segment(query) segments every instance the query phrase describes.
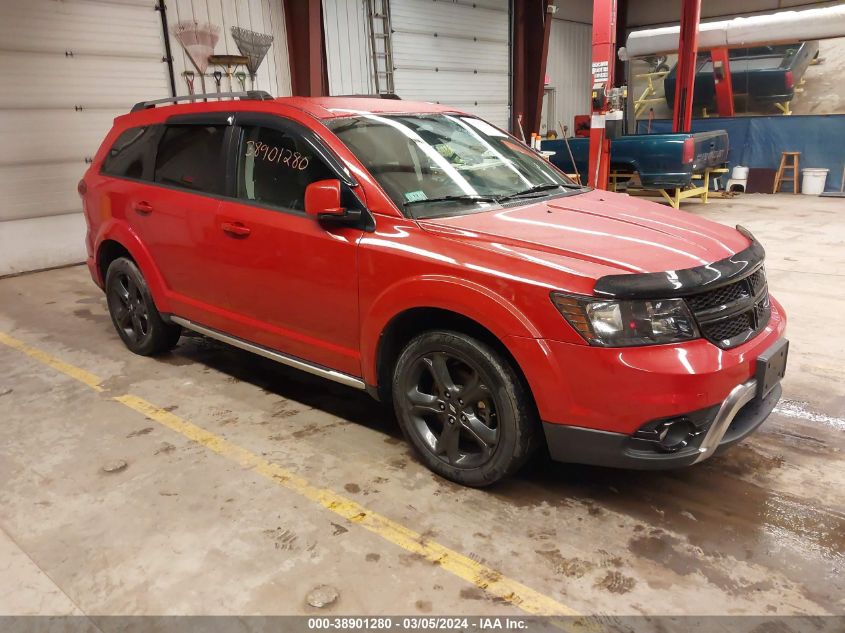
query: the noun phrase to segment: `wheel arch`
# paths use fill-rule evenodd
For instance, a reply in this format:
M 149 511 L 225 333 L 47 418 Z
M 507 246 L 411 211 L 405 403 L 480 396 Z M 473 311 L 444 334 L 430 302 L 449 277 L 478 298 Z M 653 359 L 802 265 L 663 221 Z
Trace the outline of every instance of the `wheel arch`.
M 166 292 L 165 282 L 151 256 L 138 237 L 127 227 L 118 223 L 113 223 L 107 227 L 104 227 L 97 244 L 95 259 L 97 271 L 100 278 L 101 286 L 105 288 L 105 279 L 108 267 L 114 260 L 122 256 L 128 257 L 138 266 L 146 282 L 158 310 L 163 313 L 169 312 L 169 303 Z

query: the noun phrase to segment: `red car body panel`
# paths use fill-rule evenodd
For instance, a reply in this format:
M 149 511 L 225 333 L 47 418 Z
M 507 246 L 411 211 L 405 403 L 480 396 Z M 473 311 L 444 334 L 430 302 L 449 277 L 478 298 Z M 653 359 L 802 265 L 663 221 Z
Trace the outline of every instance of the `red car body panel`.
M 406 218 L 352 153 L 323 123 L 325 119 L 359 112 L 454 112 L 453 108 L 404 101 L 327 98 L 291 98 L 272 101 L 230 101 L 153 108 L 118 117 L 84 178 L 88 189 L 83 201 L 89 226 L 87 244 L 92 278 L 104 285 L 98 264 L 102 245 L 110 239 L 124 246 L 139 265 L 159 310 L 356 377 L 377 387 L 379 342 L 388 324 L 405 310 L 433 307 L 461 314 L 485 327 L 503 343 L 526 377 L 543 421 L 630 434 L 645 421 L 719 404 L 735 386 L 753 376 L 756 356 L 783 335 L 786 318 L 780 305 L 773 301 L 771 320 L 764 330 L 745 344 L 725 351 L 701 338 L 678 344 L 622 348 L 591 347 L 564 319 L 549 299 L 552 291 L 591 295 L 597 278 L 613 274 L 669 271 L 710 264 L 747 248 L 750 240 L 731 228 L 624 195 L 595 191 L 463 216 L 417 221 Z M 375 231 L 324 226 L 305 214 L 277 213 L 251 204 L 100 175 L 100 165 L 117 136 L 128 127 L 164 122 L 171 115 L 216 111 L 264 112 L 291 119 L 316 131 L 358 182 L 356 193 L 375 218 Z M 233 239 L 220 229 L 225 224 L 243 225 L 251 230 L 248 239 Z M 148 202 L 155 210 L 149 215 L 135 210 L 139 202 Z

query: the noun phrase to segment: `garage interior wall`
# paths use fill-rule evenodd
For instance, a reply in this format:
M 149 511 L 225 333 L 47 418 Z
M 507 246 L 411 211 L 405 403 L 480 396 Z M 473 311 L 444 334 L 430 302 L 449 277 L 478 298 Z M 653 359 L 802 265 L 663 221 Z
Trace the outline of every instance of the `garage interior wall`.
M 476 114 L 505 129 L 509 127 L 510 105 L 510 20 L 508 0 L 439 1 L 427 0 L 391 0 L 392 37 L 395 91 L 403 99 L 428 101 L 452 105 L 462 110 Z
M 291 87 L 283 4 L 280 0 L 168 0 L 168 20 L 171 31 L 178 21 L 193 21 L 217 25 L 220 29 L 215 54 L 240 54 L 231 34 L 231 27 L 236 26 L 257 32 L 272 35 L 274 40 L 264 60 L 258 70 L 255 89 L 264 90 L 275 96 L 291 96 Z M 188 94 L 188 87 L 182 73 L 186 70 L 196 70 L 182 47 L 171 34 L 171 48 L 173 57 L 177 94 Z M 206 92 L 216 92 L 216 86 L 211 74 L 218 67 L 209 66 L 206 79 Z M 223 76 L 221 90 L 229 92 L 228 79 Z M 197 93 L 201 91 L 200 78 L 196 77 L 194 88 Z M 233 90 L 240 90 L 237 80 L 233 78 Z M 250 89 L 250 81 L 247 77 L 247 88 Z
M 552 22 L 548 52 L 546 73 L 550 83 L 545 87 L 554 89 L 553 116 L 546 117 L 546 102 L 544 101 L 543 121 L 549 120 L 558 135 L 562 135 L 559 123 L 569 127 L 569 136 L 573 135 L 574 126 L 573 121 L 575 115 L 590 113 L 589 91 L 591 86 L 591 54 L 592 28 L 591 24 L 556 18 Z
M 4 193 L 0 211 L 0 275 L 84 261 L 85 224 L 76 190 L 77 183 L 115 116 L 125 113 L 138 100 L 168 96 L 170 91 L 166 64 L 162 62 L 164 45 L 159 14 L 150 0 L 95 1 L 85 0 L 3 0 L 0 4 L 0 70 L 5 85 L 0 95 L 0 191 Z
M 742 11 L 737 11 L 738 3 L 734 0 L 702 0 L 701 13 L 701 19 L 709 21 L 720 18 L 727 18 L 750 15 L 760 13 L 771 13 L 793 9 L 797 9 L 836 4 L 838 2 L 815 2 L 808 0 L 741 0 Z M 647 26 L 674 25 L 679 23 L 680 19 L 681 0 L 637 0 L 628 4 L 628 29 L 641 28 Z
M 372 53 L 369 36 L 369 28 L 366 7 L 366 0 L 322 0 L 329 90 L 330 95 L 372 94 L 376 92 L 375 86 Z

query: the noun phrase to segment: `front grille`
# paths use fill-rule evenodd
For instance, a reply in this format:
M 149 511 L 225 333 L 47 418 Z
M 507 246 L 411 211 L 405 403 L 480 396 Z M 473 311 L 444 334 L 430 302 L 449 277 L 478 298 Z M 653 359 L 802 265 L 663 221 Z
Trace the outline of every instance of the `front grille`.
M 749 340 L 766 326 L 771 316 L 771 311 L 764 268 L 760 268 L 744 278 L 727 285 L 712 290 L 687 297 L 686 300 L 698 323 L 701 333 L 707 340 L 724 349 L 735 347 Z

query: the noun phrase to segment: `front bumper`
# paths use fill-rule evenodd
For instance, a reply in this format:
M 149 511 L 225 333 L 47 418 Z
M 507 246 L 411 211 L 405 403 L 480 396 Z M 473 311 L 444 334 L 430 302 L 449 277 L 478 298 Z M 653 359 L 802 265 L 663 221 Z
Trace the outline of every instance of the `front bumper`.
M 543 426 L 550 455 L 556 461 L 635 469 L 666 469 L 688 466 L 701 461 L 744 439 L 765 421 L 776 405 L 782 394 L 782 389 L 779 383 L 764 397 L 757 396 L 757 379 L 753 378 L 734 388 L 720 405 L 687 414 L 701 425 L 702 431 L 688 446 L 675 452 L 663 452 L 652 443 L 630 435 L 567 425 L 544 423 Z

